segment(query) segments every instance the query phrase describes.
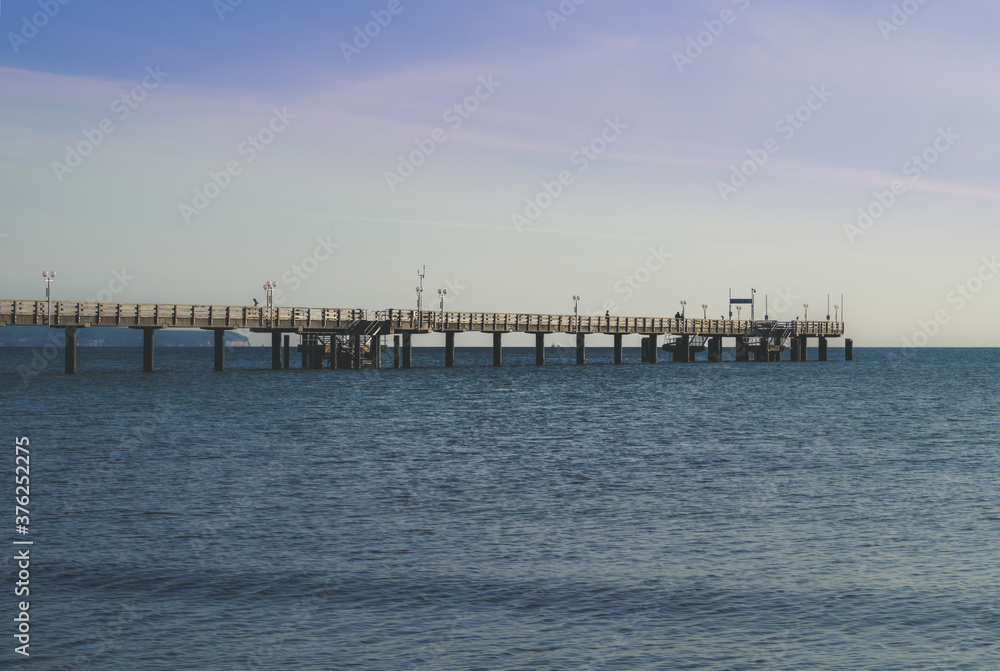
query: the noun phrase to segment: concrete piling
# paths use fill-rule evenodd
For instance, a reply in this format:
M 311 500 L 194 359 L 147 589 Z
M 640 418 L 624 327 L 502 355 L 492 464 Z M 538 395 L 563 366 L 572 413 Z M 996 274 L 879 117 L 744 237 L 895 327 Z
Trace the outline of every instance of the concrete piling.
M 408 332 L 402 334 L 402 367 L 405 369 L 411 368 L 412 364 L 412 334 Z
M 221 372 L 225 370 L 225 352 L 224 345 L 225 329 L 213 329 L 214 339 L 214 370 L 217 372 Z
M 282 366 L 281 361 L 281 332 L 276 330 L 271 330 L 271 337 L 272 368 L 272 370 L 280 370 Z
M 714 336 L 708 340 L 708 360 L 711 362 L 721 362 L 723 359 L 723 351 L 722 336 Z
M 446 338 L 445 367 L 455 367 L 455 331 L 449 331 L 445 333 Z
M 64 328 L 65 338 L 65 374 L 75 374 L 77 369 L 76 357 L 77 351 L 77 340 L 76 335 L 77 327 L 71 326 Z
M 143 328 L 143 372 L 150 373 L 154 371 L 154 338 L 155 328 Z
M 745 336 L 737 336 L 735 339 L 735 360 L 738 362 L 746 362 L 749 360 L 747 344 Z

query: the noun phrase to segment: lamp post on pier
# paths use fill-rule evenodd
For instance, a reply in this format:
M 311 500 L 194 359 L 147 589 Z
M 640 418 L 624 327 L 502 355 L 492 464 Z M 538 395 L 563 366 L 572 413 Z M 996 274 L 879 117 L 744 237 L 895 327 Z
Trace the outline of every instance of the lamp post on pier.
M 707 304 L 702 303 L 703 313 L 703 319 L 707 319 Z
M 839 304 L 835 304 L 833 307 L 835 312 L 834 321 L 839 321 Z
M 47 303 L 46 320 L 47 325 L 51 322 L 51 282 L 55 280 L 56 272 L 54 271 L 43 271 L 43 277 L 46 284 L 46 299 Z
M 269 323 L 273 326 L 274 317 L 273 312 L 273 292 L 277 287 L 277 283 L 274 281 L 268 281 L 263 285 L 266 295 L 266 305 L 268 312 L 268 317 Z
M 579 331 L 580 327 L 579 317 L 578 312 L 578 304 L 581 298 L 578 294 L 571 297 L 574 301 L 574 320 L 577 325 L 577 331 Z
M 803 305 L 804 309 L 804 320 L 808 322 L 808 309 L 809 305 L 808 303 L 804 303 Z
M 686 300 L 681 300 L 680 303 L 682 307 L 681 314 L 681 318 L 684 319 L 686 314 Z
M 438 293 L 440 300 L 440 308 L 442 319 L 444 315 L 444 305 L 445 297 L 449 291 L 446 289 L 438 289 Z
M 426 266 L 423 266 L 423 269 L 418 269 L 419 284 L 416 288 L 417 298 L 417 308 L 418 314 L 422 309 L 422 294 L 424 290 L 423 285 L 423 280 L 425 276 L 426 270 Z

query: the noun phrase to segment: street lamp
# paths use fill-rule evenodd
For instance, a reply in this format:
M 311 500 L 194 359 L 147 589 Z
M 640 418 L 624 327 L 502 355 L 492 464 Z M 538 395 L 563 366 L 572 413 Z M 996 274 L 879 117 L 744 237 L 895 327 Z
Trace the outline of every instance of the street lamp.
M 741 308 L 742 306 L 738 304 L 736 305 L 737 315 L 737 319 L 739 322 L 740 318 Z
M 47 303 L 46 324 L 50 324 L 51 314 L 51 283 L 56 278 L 56 271 L 43 271 L 43 277 L 46 284 L 46 299 Z
M 424 290 L 422 286 L 426 271 L 426 266 L 423 266 L 423 270 L 418 269 L 417 273 L 420 280 L 419 284 L 416 288 L 417 298 L 417 308 L 418 314 L 422 309 L 422 294 Z
M 268 281 L 263 285 L 266 295 L 266 305 L 268 312 L 268 319 L 273 323 L 274 316 L 273 315 L 273 292 L 277 287 L 277 283 L 274 281 Z
M 707 304 L 702 303 L 703 313 L 703 319 L 707 319 Z
M 808 309 L 809 305 L 808 303 L 804 303 L 803 305 L 804 309 L 804 320 L 808 322 Z
M 681 315 L 682 319 L 685 318 L 686 304 L 686 300 L 681 300 L 680 303 L 682 307 Z
M 438 289 L 438 293 L 440 300 L 440 310 L 443 319 L 444 311 L 444 303 L 445 297 L 449 291 L 446 289 Z
M 577 324 L 577 330 L 579 330 L 578 304 L 581 299 L 580 295 L 573 295 L 572 298 L 574 301 L 574 320 Z
M 832 307 L 834 307 L 835 313 L 834 321 L 839 321 L 839 304 L 836 304 Z

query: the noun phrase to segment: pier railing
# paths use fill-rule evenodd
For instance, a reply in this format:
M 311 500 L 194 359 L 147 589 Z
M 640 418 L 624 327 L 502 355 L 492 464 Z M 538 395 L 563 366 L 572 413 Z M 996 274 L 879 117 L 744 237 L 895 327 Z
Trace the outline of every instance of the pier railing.
M 379 311 L 363 309 L 246 306 L 188 305 L 79 302 L 51 302 L 51 313 L 47 301 L 0 300 L 0 325 L 103 326 L 154 328 L 242 328 L 291 331 L 349 331 L 361 323 L 378 323 L 382 334 L 396 332 L 581 333 L 714 336 L 759 336 L 780 331 L 789 335 L 839 337 L 844 333 L 843 321 L 777 321 L 568 315 L 550 314 L 425 311 L 392 309 Z
M 827 321 L 795 321 L 787 322 L 740 320 L 556 315 L 516 313 L 444 312 L 438 311 L 388 310 L 388 321 L 396 331 L 496 332 L 614 334 L 654 334 L 744 336 L 760 336 L 776 328 L 794 335 L 840 337 L 844 332 L 843 322 Z

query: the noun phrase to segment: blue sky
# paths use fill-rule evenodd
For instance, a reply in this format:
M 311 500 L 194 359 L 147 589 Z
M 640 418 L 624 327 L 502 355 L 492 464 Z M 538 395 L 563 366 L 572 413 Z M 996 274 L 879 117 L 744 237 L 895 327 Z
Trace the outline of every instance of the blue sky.
M 848 329 L 860 345 L 991 345 L 999 323 L 994 255 L 1000 253 L 998 165 L 1000 93 L 990 84 L 1000 66 L 996 41 L 1000 7 L 983 1 L 793 3 L 752 0 L 670 3 L 588 0 L 581 2 L 264 2 L 260 0 L 114 3 L 97 0 L 5 1 L 0 6 L 0 279 L 4 298 L 34 298 L 44 293 L 40 270 L 57 269 L 56 297 L 75 300 L 242 304 L 261 297 L 264 280 L 278 280 L 283 305 L 384 308 L 414 306 L 417 267 L 427 264 L 427 305 L 449 287 L 448 310 L 570 312 L 576 293 L 586 314 L 673 315 L 682 299 L 715 317 L 727 311 L 728 290 L 768 296 L 771 317 L 825 316 L 827 295 L 846 295 Z

